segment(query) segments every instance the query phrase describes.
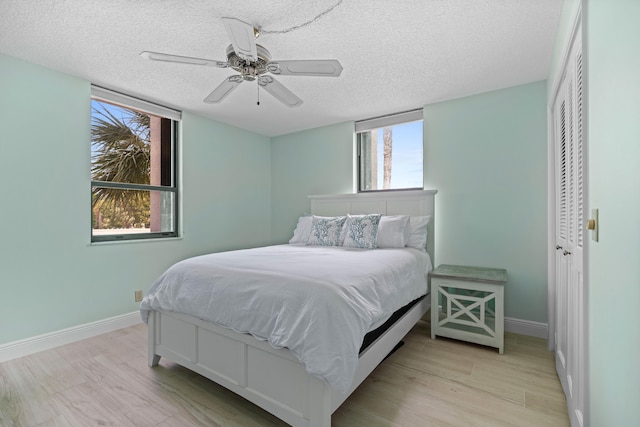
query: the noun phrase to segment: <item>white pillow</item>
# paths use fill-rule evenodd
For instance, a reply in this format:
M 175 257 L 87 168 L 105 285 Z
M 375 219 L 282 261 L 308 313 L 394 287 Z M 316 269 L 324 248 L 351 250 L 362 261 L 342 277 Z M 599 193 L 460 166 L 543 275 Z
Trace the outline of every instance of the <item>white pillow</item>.
M 343 228 L 343 234 L 344 236 L 342 246 L 350 248 L 375 249 L 379 224 L 382 214 L 370 214 L 368 215 L 348 215 Z
M 346 220 L 346 216 L 336 217 L 325 217 L 313 216 L 310 236 L 307 243 L 308 245 L 331 246 L 336 246 L 340 245 L 340 237 L 343 226 Z
M 289 240 L 289 244 L 307 245 L 311 231 L 313 217 L 310 215 L 304 215 L 299 218 L 292 238 Z
M 409 240 L 410 231 L 409 224 L 409 215 L 394 215 L 392 216 L 382 216 L 378 225 L 377 244 L 377 248 L 402 248 L 406 246 Z
M 409 239 L 407 245 L 408 247 L 412 247 L 426 252 L 427 232 L 427 226 L 431 218 L 430 214 L 429 216 L 422 216 L 410 217 L 409 226 L 410 232 Z

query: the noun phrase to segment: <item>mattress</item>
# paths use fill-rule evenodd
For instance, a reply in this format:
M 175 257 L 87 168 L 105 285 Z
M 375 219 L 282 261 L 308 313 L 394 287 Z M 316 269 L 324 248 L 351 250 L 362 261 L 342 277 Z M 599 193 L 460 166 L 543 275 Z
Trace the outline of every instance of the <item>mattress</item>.
M 309 373 L 321 378 L 338 391 L 345 392 L 350 388 L 357 365 L 359 351 L 366 333 L 385 322 L 395 311 L 427 293 L 427 273 L 432 267 L 427 253 L 412 248 L 367 250 L 340 247 L 278 245 L 204 255 L 182 261 L 169 268 L 152 286 L 140 306 L 142 318 L 146 323 L 150 309 L 182 313 L 267 341 L 275 348 L 288 348 L 298 359 Z

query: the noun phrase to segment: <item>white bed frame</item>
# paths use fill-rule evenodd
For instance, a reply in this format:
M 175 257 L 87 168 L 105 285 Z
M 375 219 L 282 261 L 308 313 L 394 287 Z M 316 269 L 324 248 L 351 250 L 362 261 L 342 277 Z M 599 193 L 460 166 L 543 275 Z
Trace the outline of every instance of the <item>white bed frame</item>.
M 148 324 L 149 367 L 157 366 L 162 356 L 206 377 L 245 398 L 293 426 L 330 427 L 332 414 L 392 350 L 427 311 L 431 304 L 428 296 L 413 307 L 361 354 L 352 387 L 346 394 L 338 393 L 321 379 L 307 373 L 297 359 L 286 349 L 274 349 L 267 342 L 258 340 L 247 334 L 241 334 L 198 319 L 192 316 L 156 311 L 150 313 Z M 310 196 L 312 214 L 328 216 L 351 214 L 380 213 L 385 214 L 432 215 L 428 230 L 427 249 L 435 266 L 434 251 L 434 198 L 436 190 L 404 191 L 317 196 Z

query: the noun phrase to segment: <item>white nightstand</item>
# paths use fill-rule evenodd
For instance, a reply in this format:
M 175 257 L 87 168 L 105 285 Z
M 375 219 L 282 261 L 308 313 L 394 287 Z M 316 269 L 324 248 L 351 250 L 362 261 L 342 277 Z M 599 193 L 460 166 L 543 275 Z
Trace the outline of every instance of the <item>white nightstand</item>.
M 498 348 L 500 354 L 504 353 L 504 288 L 507 278 L 507 272 L 503 269 L 449 265 L 441 265 L 430 273 L 431 283 L 431 337 L 442 336 L 494 347 Z

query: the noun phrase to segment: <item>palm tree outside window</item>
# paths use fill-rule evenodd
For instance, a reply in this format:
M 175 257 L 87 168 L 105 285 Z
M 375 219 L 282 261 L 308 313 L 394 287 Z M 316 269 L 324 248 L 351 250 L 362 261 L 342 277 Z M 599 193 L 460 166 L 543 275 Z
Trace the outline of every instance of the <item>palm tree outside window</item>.
M 157 108 L 153 105 L 118 94 L 105 93 L 104 89 L 92 88 L 91 113 L 91 161 L 92 189 L 91 202 L 92 224 L 91 238 L 92 242 L 173 237 L 177 236 L 176 136 L 177 122 L 175 113 L 164 114 L 163 106 Z M 110 99 L 129 101 L 126 105 L 121 102 L 115 102 Z

